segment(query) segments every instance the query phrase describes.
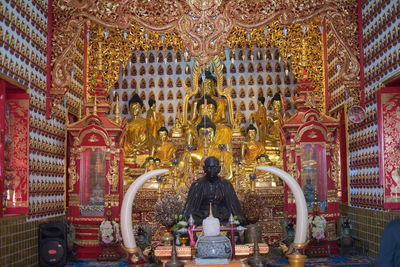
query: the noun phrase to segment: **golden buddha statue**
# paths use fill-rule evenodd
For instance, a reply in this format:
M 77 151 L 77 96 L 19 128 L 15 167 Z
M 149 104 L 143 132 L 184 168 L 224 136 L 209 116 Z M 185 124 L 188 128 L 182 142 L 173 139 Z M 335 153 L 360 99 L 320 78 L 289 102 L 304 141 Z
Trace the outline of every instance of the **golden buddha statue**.
M 148 157 L 142 167 L 146 168 L 145 169 L 145 172 L 147 172 L 151 171 L 155 169 L 155 165 L 154 158 L 152 157 Z
M 176 148 L 176 146 L 168 141 L 168 131 L 165 127 L 161 127 L 158 131 L 158 139 L 155 145 L 152 150 L 152 155 L 160 160 L 161 165 L 164 166 L 171 166 L 171 160 L 175 158 Z
M 256 140 L 257 130 L 251 123 L 247 129 L 247 135 L 248 141 L 244 143 L 243 144 L 241 150 L 242 158 L 246 164 L 256 163 L 257 158 L 261 155 L 265 153 L 265 149 L 263 144 L 261 142 L 257 141 Z
M 157 137 L 157 132 L 161 127 L 165 126 L 165 119 L 163 115 L 159 112 L 156 111 L 156 102 L 153 98 L 148 101 L 149 106 L 149 110 L 147 112 L 146 119 L 147 123 L 147 127 L 149 134 L 151 134 L 154 139 L 158 138 Z
M 200 113 L 202 116 L 198 119 L 204 118 L 204 116 L 206 116 L 214 123 L 216 128 L 215 137 L 215 143 L 218 145 L 222 144 L 225 145 L 227 150 L 231 151 L 231 141 L 233 132 L 231 128 L 225 124 L 221 123 L 218 123 L 216 120 L 217 104 L 210 96 L 206 95 L 206 96 L 202 98 L 199 102 Z M 197 126 L 200 122 L 200 119 L 196 124 Z
M 274 123 L 273 124 L 270 128 L 269 133 L 269 139 L 277 141 L 280 141 L 282 131 L 282 126 L 284 122 L 285 116 L 285 114 L 283 117 L 281 113 L 282 109 L 282 105 L 281 94 L 277 93 L 275 93 L 275 94 L 271 100 L 270 106 L 271 104 L 274 113 L 273 116 Z
M 146 119 L 139 117 L 142 111 L 143 103 L 139 96 L 135 93 L 129 102 L 129 110 L 131 117 L 128 121 L 126 127 L 124 151 L 125 155 L 125 163 L 131 163 L 136 164 L 136 156 L 139 154 L 143 154 L 148 153 L 149 149 L 149 136 L 147 128 L 147 124 Z
M 264 105 L 265 101 L 265 97 L 258 97 L 257 106 L 258 104 L 258 109 L 251 114 L 250 119 L 250 123 L 253 124 L 257 125 L 259 137 L 259 142 L 263 143 L 264 144 L 268 137 L 268 130 L 273 123 L 273 122 L 272 118 L 267 115 L 267 111 Z
M 171 130 L 171 137 L 176 137 L 178 138 L 183 136 L 183 122 L 182 117 L 180 112 L 178 112 L 176 118 L 175 117 L 175 122 Z
M 227 123 L 227 103 L 225 99 L 219 98 L 216 94 L 216 86 L 217 80 L 211 73 L 209 65 L 206 65 L 205 70 L 205 79 L 203 84 L 201 77 L 198 82 L 201 89 L 202 89 L 203 95 L 201 98 L 194 100 L 191 112 L 192 116 L 192 121 L 193 125 L 197 125 L 195 122 L 202 118 L 202 113 L 197 111 L 199 104 L 198 102 L 205 96 L 209 96 L 216 102 L 217 106 L 215 114 L 214 123 Z
M 209 156 L 217 157 L 220 161 L 222 169 L 221 170 L 221 174 L 228 180 L 232 178 L 232 169 L 233 157 L 231 151 L 227 150 L 225 144 L 217 144 L 215 135 L 216 131 L 216 125 L 206 115 L 197 126 L 197 132 L 199 136 L 198 145 L 196 150 L 190 153 L 194 165 L 198 168 L 200 167 L 202 160 Z M 185 161 L 185 154 L 184 159 Z

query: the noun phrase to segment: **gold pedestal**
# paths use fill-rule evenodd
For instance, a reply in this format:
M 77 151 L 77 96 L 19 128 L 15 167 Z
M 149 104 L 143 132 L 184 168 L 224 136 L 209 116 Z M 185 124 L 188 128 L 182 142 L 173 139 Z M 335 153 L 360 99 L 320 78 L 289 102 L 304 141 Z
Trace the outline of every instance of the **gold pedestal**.
M 294 254 L 290 255 L 287 255 L 288 260 L 289 264 L 290 267 L 304 267 L 306 258 L 307 258 L 306 255 Z

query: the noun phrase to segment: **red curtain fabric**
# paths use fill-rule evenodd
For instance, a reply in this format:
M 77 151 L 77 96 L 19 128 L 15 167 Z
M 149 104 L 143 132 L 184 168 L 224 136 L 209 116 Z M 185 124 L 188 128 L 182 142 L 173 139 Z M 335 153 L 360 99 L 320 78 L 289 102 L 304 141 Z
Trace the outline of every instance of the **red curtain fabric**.
M 316 144 L 315 143 L 314 148 L 316 152 L 317 160 L 317 164 L 318 184 L 318 194 L 321 202 L 325 202 L 327 197 L 326 186 L 327 182 L 325 181 L 327 180 L 326 175 L 326 158 L 325 147 L 322 145 Z
M 81 160 L 81 167 L 80 165 L 81 170 L 80 171 L 81 175 L 80 180 L 81 180 L 80 185 L 80 204 L 82 205 L 86 205 L 88 204 L 89 194 L 89 185 L 90 167 L 91 149 L 87 149 L 82 153 Z

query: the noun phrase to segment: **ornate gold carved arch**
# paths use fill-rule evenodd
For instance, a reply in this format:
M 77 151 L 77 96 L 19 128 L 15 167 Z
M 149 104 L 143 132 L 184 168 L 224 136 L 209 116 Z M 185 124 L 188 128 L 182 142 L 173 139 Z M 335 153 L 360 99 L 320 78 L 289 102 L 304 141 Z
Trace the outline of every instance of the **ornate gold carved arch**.
M 71 80 L 71 71 L 74 52 L 77 40 L 82 32 L 85 24 L 95 23 L 107 28 L 130 29 L 132 25 L 141 25 L 146 29 L 155 32 L 163 33 L 164 40 L 162 41 L 164 50 L 171 36 L 178 34 L 182 41 L 175 45 L 174 49 L 185 50 L 202 66 L 219 53 L 228 41 L 229 36 L 235 29 L 252 30 L 276 21 L 283 25 L 302 23 L 314 18 L 326 18 L 331 27 L 336 40 L 339 62 L 342 66 L 338 76 L 344 81 L 359 81 L 359 62 L 357 30 L 357 14 L 355 1 L 347 0 L 322 0 L 316 1 L 288 0 L 279 1 L 275 0 L 171 0 L 126 0 L 122 1 L 112 0 L 57 0 L 53 2 L 54 14 L 52 68 L 52 82 L 50 94 L 54 106 L 68 90 Z M 133 41 L 132 46 L 147 51 L 153 46 L 143 32 L 141 39 Z M 242 40 L 242 45 L 249 44 Z

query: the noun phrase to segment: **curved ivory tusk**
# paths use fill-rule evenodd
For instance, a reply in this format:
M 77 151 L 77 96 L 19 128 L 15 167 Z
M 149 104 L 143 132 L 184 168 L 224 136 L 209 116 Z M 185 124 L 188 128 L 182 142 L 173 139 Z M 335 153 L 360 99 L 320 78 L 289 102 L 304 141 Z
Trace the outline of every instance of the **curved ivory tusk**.
M 307 206 L 303 192 L 300 186 L 296 180 L 290 175 L 286 172 L 278 168 L 269 166 L 258 166 L 257 169 L 264 171 L 269 172 L 279 177 L 284 180 L 291 190 L 295 198 L 296 208 L 296 217 L 297 215 L 296 224 L 296 231 L 295 236 L 294 243 L 301 244 L 305 243 L 308 229 L 308 215 Z
M 144 174 L 139 177 L 131 184 L 124 197 L 121 209 L 121 229 L 124 246 L 131 249 L 136 248 L 136 244 L 133 233 L 132 224 L 132 205 L 137 192 L 146 181 L 155 176 L 163 174 L 169 171 L 166 169 L 159 169 L 157 170 L 153 170 Z

